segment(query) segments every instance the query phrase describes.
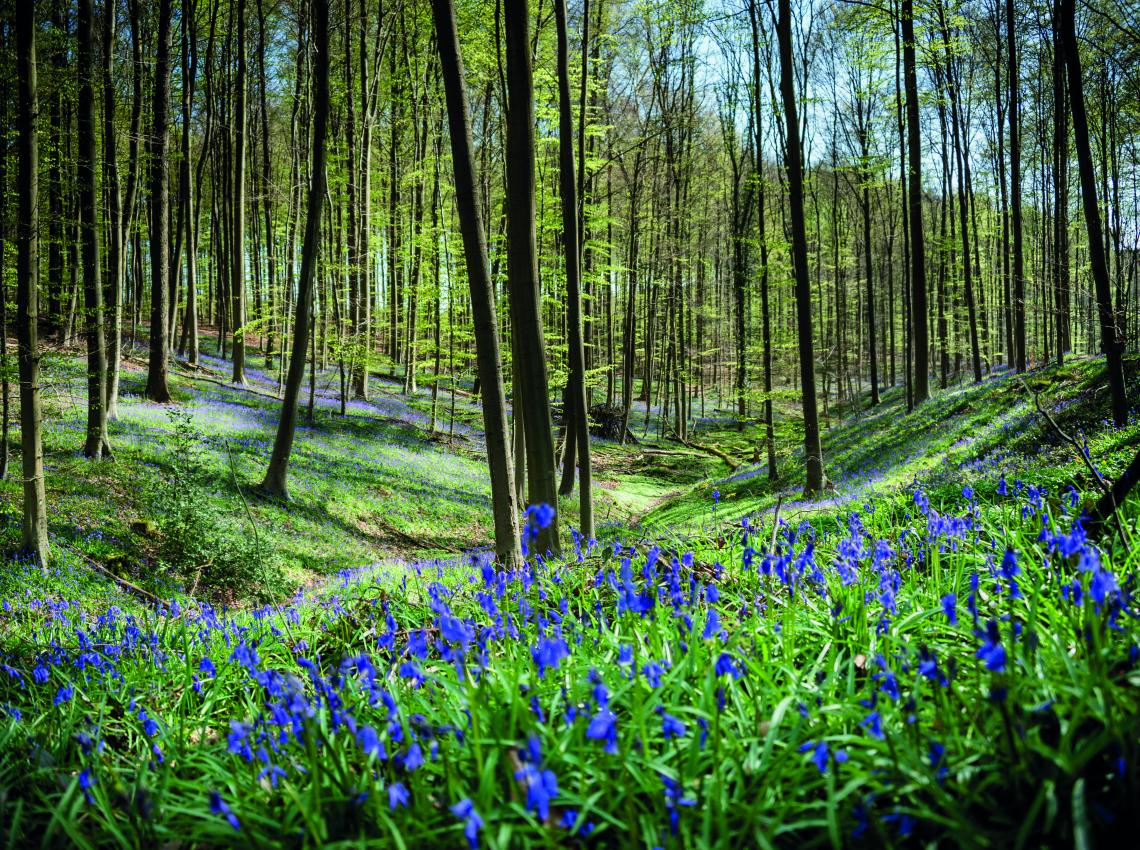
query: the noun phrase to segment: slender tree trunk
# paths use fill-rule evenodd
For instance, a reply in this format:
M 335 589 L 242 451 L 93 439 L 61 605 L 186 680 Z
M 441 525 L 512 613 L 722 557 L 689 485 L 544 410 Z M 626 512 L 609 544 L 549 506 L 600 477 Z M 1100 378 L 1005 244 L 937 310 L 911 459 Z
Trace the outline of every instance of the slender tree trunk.
M 1066 72 L 1065 53 L 1061 35 L 1060 0 L 1055 0 L 1053 8 L 1053 105 L 1054 219 L 1053 223 L 1054 279 L 1054 297 L 1056 328 L 1056 356 L 1058 365 L 1063 365 L 1065 352 L 1069 349 L 1068 295 L 1069 289 L 1069 253 L 1068 182 L 1069 178 L 1068 107 L 1065 76 Z
M 507 118 L 508 266 L 512 320 L 517 348 L 520 381 L 515 384 L 517 402 L 523 411 L 528 481 L 528 505 L 535 506 L 544 504 L 557 509 L 557 498 L 554 453 L 535 241 L 535 169 L 533 88 L 529 31 L 530 18 L 527 0 L 503 0 L 506 41 L 506 68 L 510 107 Z M 549 526 L 539 532 L 534 544 L 538 552 L 559 552 L 558 522 L 556 516 Z
M 579 472 L 579 498 L 581 534 L 587 542 L 594 537 L 592 498 L 592 478 L 589 435 L 589 413 L 585 382 L 585 353 L 583 335 L 577 183 L 575 173 L 572 108 L 569 77 L 569 55 L 565 0 L 554 0 L 558 47 L 559 121 L 559 168 L 564 247 L 566 268 L 570 371 L 569 376 L 569 395 L 572 399 L 573 421 L 567 423 L 569 440 L 570 428 L 574 430 Z
M 910 303 L 914 361 L 913 398 L 915 404 L 921 404 L 929 398 L 929 347 L 924 236 L 922 217 L 921 140 L 913 14 L 913 0 L 901 0 L 901 16 L 907 125 L 908 165 L 908 189 L 911 271 L 911 296 Z
M 327 190 L 326 179 L 326 141 L 329 106 L 329 0 L 311 0 L 311 14 L 313 61 L 313 101 L 310 181 L 293 338 L 282 408 L 270 461 L 262 486 L 266 493 L 281 498 L 287 498 L 287 472 L 296 426 L 300 395 L 304 381 L 306 351 L 309 342 L 314 290 L 319 258 L 322 218 Z
M 101 224 L 96 213 L 98 205 L 97 152 L 95 106 L 94 29 L 93 0 L 79 0 L 77 22 L 78 113 L 77 117 L 78 153 L 79 211 L 82 247 L 85 321 L 88 365 L 88 396 L 87 431 L 83 452 L 86 457 L 97 458 L 110 453 L 107 425 L 105 385 L 107 366 L 103 327 L 103 296 L 101 276 L 102 264 L 100 245 Z
M 8 234 L 8 182 L 10 145 L 0 145 L 0 480 L 7 480 L 10 457 L 9 446 L 10 416 L 9 400 L 10 390 L 8 338 L 7 276 L 6 271 Z M 0 127 L 8 128 L 10 120 L 11 96 L 9 75 L 3 73 L 0 77 Z M 4 26 L 0 32 L 0 50 L 8 56 L 12 48 L 8 26 Z
M 168 384 L 168 365 L 167 318 L 168 303 L 169 201 L 167 176 L 168 120 L 170 93 L 170 61 L 172 0 L 159 0 L 157 40 L 155 52 L 154 81 L 152 104 L 152 129 L 149 141 L 151 222 L 150 226 L 151 300 L 149 359 L 146 395 L 150 400 L 163 403 L 171 400 Z
M 805 220 L 804 216 L 802 151 L 794 79 L 791 9 L 789 0 L 779 0 L 777 30 L 780 61 L 780 86 L 784 109 L 787 141 L 785 155 L 788 180 L 789 210 L 792 238 L 792 253 L 795 289 L 802 403 L 804 420 L 805 478 L 805 494 L 817 494 L 823 490 L 825 481 L 817 411 L 809 271 Z
M 15 24 L 17 48 L 19 170 L 17 187 L 19 197 L 17 243 L 17 323 L 23 491 L 22 548 L 36 558 L 46 571 L 49 552 L 44 475 L 38 341 L 38 130 L 37 77 L 35 36 L 37 25 L 35 0 L 16 3 Z
M 233 102 L 233 196 L 231 255 L 233 272 L 231 280 L 232 382 L 244 386 L 245 336 L 246 310 L 245 297 L 245 226 L 246 106 L 247 82 L 245 0 L 237 0 L 236 16 L 237 20 L 236 49 L 237 64 Z
M 452 0 L 431 0 L 448 113 L 457 210 L 465 255 L 475 336 L 477 369 L 481 385 L 483 416 L 491 481 L 496 553 L 500 562 L 509 570 L 520 563 L 518 515 L 508 429 L 493 281 L 490 276 L 484 230 L 477 195 L 478 178 L 475 172 L 462 58 Z
M 1122 361 L 1123 344 L 1118 330 L 1102 233 L 1095 174 L 1090 145 L 1087 115 L 1084 100 L 1081 61 L 1075 27 L 1075 0 L 1060 0 L 1062 45 L 1065 53 L 1074 138 L 1088 238 L 1089 259 L 1096 295 L 1102 350 L 1105 355 L 1107 376 L 1111 394 L 1114 424 L 1120 429 L 1127 424 L 1128 412 Z
M 108 241 L 107 279 L 105 283 L 106 307 L 104 311 L 106 352 L 105 407 L 108 418 L 114 418 L 117 405 L 118 362 L 121 330 L 121 307 L 120 302 L 124 269 L 124 213 L 121 204 L 121 192 L 117 153 L 117 138 L 116 95 L 113 76 L 117 18 L 117 3 L 105 2 L 103 7 L 102 52 L 103 149 L 104 193 L 107 200 L 108 225 L 106 229 Z
M 1020 120 L 1019 107 L 1020 83 L 1016 31 L 1015 0 L 1006 0 L 1006 15 L 1008 62 L 1008 101 L 1011 221 L 1013 252 L 1012 285 L 1014 331 L 1015 365 L 1018 372 L 1024 372 L 1027 367 L 1027 355 L 1023 237 L 1022 221 Z

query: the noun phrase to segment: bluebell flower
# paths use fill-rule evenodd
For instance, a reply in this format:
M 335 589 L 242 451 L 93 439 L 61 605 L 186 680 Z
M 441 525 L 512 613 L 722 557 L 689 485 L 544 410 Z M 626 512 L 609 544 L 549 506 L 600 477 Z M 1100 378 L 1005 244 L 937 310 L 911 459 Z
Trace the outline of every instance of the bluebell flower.
M 215 815 L 223 816 L 235 830 L 240 830 L 240 821 L 217 791 L 209 791 L 209 799 L 210 811 Z
M 552 770 L 542 768 L 540 746 L 537 736 L 532 735 L 528 741 L 527 747 L 521 751 L 523 762 L 521 769 L 515 772 L 515 779 L 523 783 L 527 794 L 526 809 L 535 813 L 539 819 L 545 821 L 549 816 L 550 801 L 558 796 L 557 780 Z
M 605 742 L 604 750 L 609 754 L 614 754 L 618 752 L 617 744 L 616 715 L 607 708 L 601 708 L 591 720 L 588 725 L 586 735 L 590 740 L 601 740 Z
M 383 743 L 376 729 L 370 725 L 364 725 L 358 731 L 356 737 L 357 741 L 366 757 L 370 759 L 374 757 L 381 760 L 386 758 L 386 751 Z
M 581 837 L 588 837 L 593 831 L 596 825 L 591 821 L 586 821 L 579 827 L 575 831 L 575 827 L 579 819 L 579 815 L 577 811 L 573 809 L 564 809 L 558 824 L 564 829 L 568 830 Z
M 470 850 L 478 850 L 478 834 L 483 826 L 483 820 L 474 807 L 473 801 L 469 798 L 465 798 L 449 808 L 452 814 L 464 821 L 464 835 L 468 843 Z
M 848 754 L 842 750 L 836 750 L 833 754 L 826 742 L 821 740 L 817 745 L 814 741 L 807 741 L 798 748 L 800 752 L 811 752 L 810 760 L 814 763 L 821 774 L 826 773 L 830 761 L 832 760 L 838 765 L 848 760 Z
M 975 657 L 983 661 L 987 669 L 993 672 L 1001 672 L 1005 670 L 1007 655 L 1001 640 L 997 622 L 991 619 L 987 625 L 986 639 L 977 652 Z
M 678 807 L 689 807 L 697 805 L 695 800 L 684 796 L 683 788 L 680 783 L 665 774 L 661 774 L 664 787 L 665 802 L 669 817 L 671 835 L 678 835 L 679 815 Z
M 96 778 L 89 768 L 84 768 L 78 776 L 78 783 L 80 788 L 83 792 L 88 803 L 93 803 L 94 799 L 90 790 L 96 783 Z
M 955 593 L 949 593 L 941 597 L 941 602 L 942 610 L 951 626 L 956 625 L 957 621 L 957 613 L 956 609 L 957 599 Z
M 268 778 L 272 787 L 277 789 L 278 780 L 286 775 L 286 771 L 278 765 L 268 764 L 259 771 L 258 777 L 259 781 Z
M 410 796 L 406 787 L 400 782 L 393 782 L 388 787 L 388 796 L 390 809 L 393 810 L 400 806 L 407 807 Z
M 672 715 L 664 711 L 662 707 L 658 706 L 658 712 L 662 719 L 662 729 L 665 739 L 669 740 L 675 737 L 683 737 L 686 733 L 687 729 L 686 724 L 681 721 Z
M 58 706 L 72 699 L 74 692 L 73 688 L 71 684 L 65 684 L 59 688 L 53 700 L 53 705 Z
M 413 772 L 423 765 L 424 762 L 421 745 L 417 742 L 413 742 L 409 747 L 406 753 L 397 758 L 407 772 Z
M 706 640 L 718 637 L 728 633 L 721 627 L 717 610 L 710 607 L 707 613 L 705 626 L 701 637 Z
M 718 657 L 715 667 L 715 672 L 718 677 L 729 675 L 734 679 L 738 679 L 742 677 L 743 673 L 733 655 L 727 652 L 722 652 Z
M 870 712 L 859 724 L 864 727 L 872 737 L 883 740 L 884 736 L 882 729 L 881 716 L 879 712 L 877 710 Z

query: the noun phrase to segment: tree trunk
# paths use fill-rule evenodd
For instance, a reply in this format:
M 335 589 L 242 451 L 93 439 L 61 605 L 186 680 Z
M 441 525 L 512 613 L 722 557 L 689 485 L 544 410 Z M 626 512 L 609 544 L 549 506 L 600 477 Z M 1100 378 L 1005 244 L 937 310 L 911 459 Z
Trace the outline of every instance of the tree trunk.
M 1009 133 L 1011 222 L 1013 251 L 1012 286 L 1015 367 L 1018 372 L 1024 372 L 1027 367 L 1026 317 L 1021 192 L 1019 95 L 1020 86 L 1017 50 L 1015 0 L 1006 0 L 1006 21 L 1008 48 L 1008 110 Z
M 1123 346 L 1118 330 L 1102 233 L 1095 174 L 1089 138 L 1088 121 L 1084 101 L 1081 62 L 1075 27 L 1075 0 L 1060 0 L 1061 35 L 1067 69 L 1074 142 L 1076 150 L 1088 239 L 1089 259 L 1096 295 L 1102 349 L 1106 358 L 1107 377 L 1111 393 L 1114 424 L 1119 428 L 1126 426 L 1128 415 L 1122 360 Z
M 810 284 L 805 220 L 804 216 L 802 154 L 794 79 L 791 12 L 789 0 L 779 0 L 777 30 L 780 61 L 780 86 L 785 116 L 785 129 L 787 140 L 785 155 L 788 180 L 789 210 L 792 238 L 792 253 L 795 288 L 802 402 L 804 420 L 805 480 L 804 494 L 818 494 L 825 486 L 816 397 Z
M 17 323 L 23 491 L 22 547 L 46 570 L 49 554 L 43 457 L 38 340 L 38 200 L 37 79 L 35 34 L 37 26 L 34 0 L 16 3 L 15 23 L 17 47 L 19 169 L 17 186 L 19 199 L 17 242 Z
M 121 328 L 121 307 L 120 303 L 124 270 L 124 211 L 121 205 L 120 179 L 117 156 L 116 95 L 113 75 L 114 49 L 117 20 L 117 3 L 105 2 L 103 9 L 102 47 L 103 149 L 104 193 L 107 200 L 107 213 L 109 220 L 106 230 L 108 237 L 107 279 L 105 283 L 106 307 L 104 311 L 106 352 L 105 405 L 107 418 L 114 418 L 117 403 L 118 363 Z
M 569 333 L 569 395 L 572 399 L 573 421 L 567 423 L 567 441 L 573 428 L 579 472 L 579 500 L 581 533 L 587 542 L 594 537 L 591 464 L 589 434 L 589 408 L 586 395 L 581 286 L 577 184 L 575 174 L 572 107 L 570 91 L 568 41 L 565 0 L 554 0 L 558 45 L 557 54 L 559 97 L 559 170 L 567 293 L 567 321 Z
M 326 141 L 329 106 L 329 0 L 311 0 L 314 92 L 312 121 L 310 182 L 292 346 L 280 418 L 269 465 L 261 486 L 266 493 L 279 498 L 287 498 L 287 472 L 296 426 L 300 395 L 304 381 L 306 352 L 311 331 L 313 294 L 319 258 L 322 216 L 326 197 Z
M 167 318 L 168 302 L 169 201 L 167 180 L 168 116 L 170 93 L 170 60 L 172 0 L 159 0 L 157 36 L 152 104 L 152 129 L 149 141 L 151 224 L 150 228 L 151 290 L 152 301 L 151 305 L 148 373 L 146 395 L 150 400 L 165 403 L 171 400 L 167 379 L 168 365 Z
M 914 356 L 913 401 L 917 406 L 929 398 L 929 347 L 924 236 L 922 220 L 921 140 L 913 14 L 913 0 L 901 0 L 901 17 L 907 125 L 908 166 L 908 191 L 911 271 L 911 297 L 910 301 L 912 346 Z
M 78 193 L 83 265 L 84 311 L 87 347 L 88 389 L 87 431 L 83 452 L 86 457 L 97 458 L 110 453 L 107 424 L 105 386 L 107 360 L 104 346 L 103 311 L 103 295 L 101 278 L 100 223 L 96 212 L 98 208 L 97 150 L 94 81 L 94 41 L 93 0 L 79 0 L 77 20 L 78 49 L 77 54 L 78 83 L 77 148 Z
M 508 429 L 493 281 L 490 276 L 484 230 L 477 198 L 477 177 L 474 164 L 463 66 L 452 0 L 431 0 L 447 105 L 457 210 L 465 255 L 475 336 L 477 367 L 482 396 L 482 409 L 491 481 L 496 553 L 499 560 L 508 571 L 520 563 L 518 515 Z
M 507 189 L 508 195 L 507 254 L 512 322 L 517 348 L 520 381 L 515 384 L 516 401 L 523 413 L 528 483 L 527 501 L 530 506 L 547 505 L 557 509 L 554 447 L 549 404 L 549 393 L 535 242 L 535 168 L 533 88 L 527 0 L 503 0 L 506 40 L 506 70 L 510 104 L 507 120 Z M 538 553 L 559 552 L 558 521 L 556 516 L 548 527 L 539 531 L 534 544 Z
M 247 70 L 245 36 L 245 0 L 236 0 L 237 31 L 236 38 L 237 64 L 233 105 L 233 174 L 232 185 L 233 195 L 231 257 L 233 270 L 231 280 L 232 382 L 244 386 L 245 336 L 246 310 L 245 299 L 245 175 Z

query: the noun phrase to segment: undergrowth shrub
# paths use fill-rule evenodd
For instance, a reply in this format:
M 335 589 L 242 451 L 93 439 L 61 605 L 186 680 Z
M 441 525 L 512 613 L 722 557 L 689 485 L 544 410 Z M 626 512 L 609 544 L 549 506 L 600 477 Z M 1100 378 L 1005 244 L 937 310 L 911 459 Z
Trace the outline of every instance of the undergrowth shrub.
M 244 516 L 237 498 L 226 498 L 224 508 L 213 493 L 219 481 L 208 467 L 205 437 L 186 410 L 171 409 L 168 414 L 173 427 L 167 472 L 153 480 L 147 488 L 145 500 L 150 514 L 155 518 L 160 540 L 159 554 L 166 565 L 178 573 L 191 594 L 227 601 L 245 598 L 266 601 L 280 594 L 283 584 L 278 557 L 261 546 L 257 531 Z

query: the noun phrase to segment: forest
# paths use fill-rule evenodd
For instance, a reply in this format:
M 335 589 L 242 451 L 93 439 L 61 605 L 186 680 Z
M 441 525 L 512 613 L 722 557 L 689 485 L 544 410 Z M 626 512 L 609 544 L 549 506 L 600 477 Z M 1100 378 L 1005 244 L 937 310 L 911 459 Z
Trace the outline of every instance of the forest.
M 1140 203 L 1140 5 L 1127 0 L 0 0 L 0 842 L 7 847 L 1013 847 L 1127 847 L 1140 823 Z

